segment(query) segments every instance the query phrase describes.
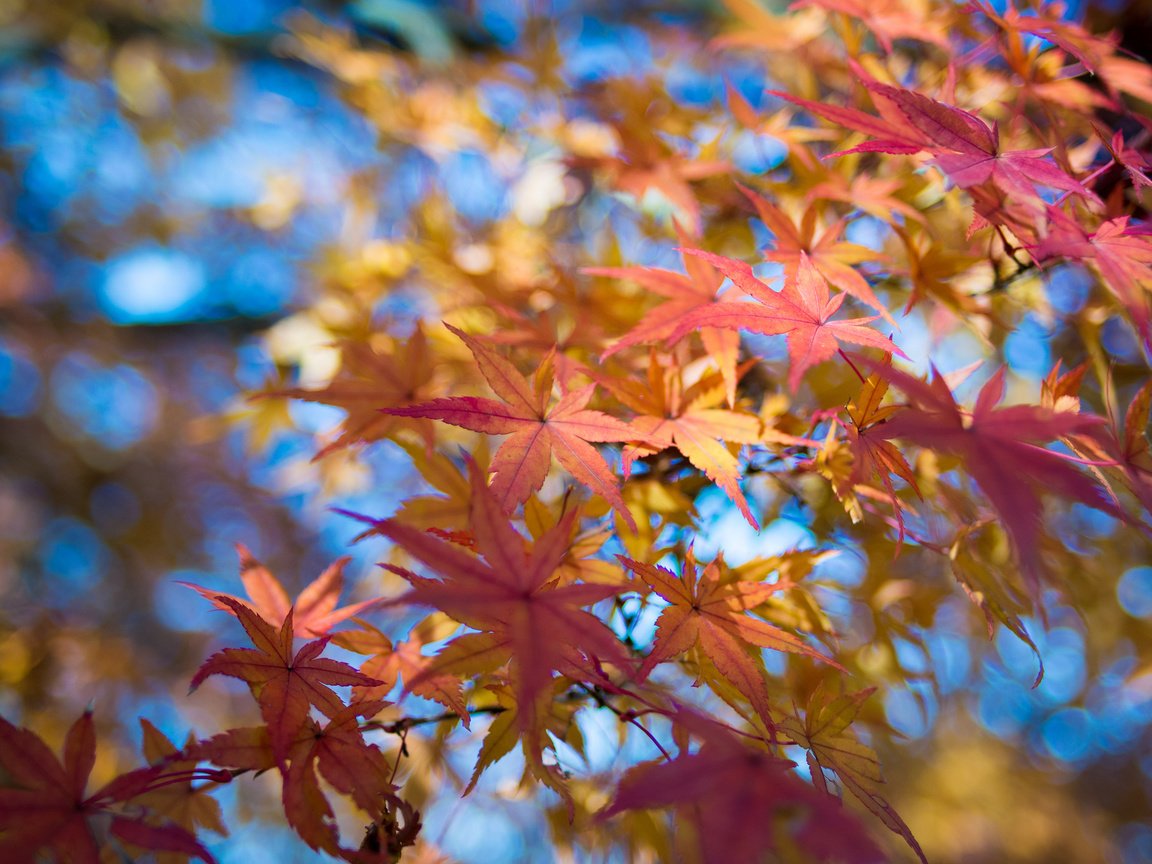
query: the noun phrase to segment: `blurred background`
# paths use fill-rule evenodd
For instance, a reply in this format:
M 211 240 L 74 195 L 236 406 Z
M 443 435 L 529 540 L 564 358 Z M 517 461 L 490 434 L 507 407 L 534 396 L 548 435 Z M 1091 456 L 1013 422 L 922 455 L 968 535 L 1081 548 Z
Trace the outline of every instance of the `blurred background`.
M 610 78 L 618 99 L 630 79 L 640 100 L 654 78 L 679 111 L 723 116 L 727 80 L 756 104 L 767 78 L 760 63 L 703 51 L 733 16 L 720 1 L 360 0 L 354 3 L 245 0 L 0 0 L 0 712 L 54 740 L 90 701 L 125 764 L 140 747 L 136 716 L 145 715 L 174 740 L 217 725 L 209 700 L 186 697 L 187 681 L 227 625 L 177 579 L 236 592 L 236 541 L 250 546 L 291 589 L 299 589 L 336 556 L 352 553 L 350 596 L 366 597 L 380 589 L 371 548 L 347 547 L 358 528 L 325 509 L 333 505 L 384 516 L 421 487 L 400 449 L 388 444 L 311 460 L 343 412 L 323 405 L 245 395 L 326 383 L 336 370 L 335 342 L 382 321 L 408 331 L 429 307 L 427 295 L 496 273 L 515 281 L 518 256 L 546 256 L 548 215 L 589 192 L 557 156 L 556 140 L 593 160 L 615 147 L 596 100 Z M 1032 627 L 1048 673 L 1038 690 L 1030 649 L 1005 632 L 985 643 L 962 596 L 891 643 L 895 666 L 922 679 L 923 687 L 893 687 L 884 698 L 885 716 L 904 740 L 882 749 L 895 803 L 935 862 L 1152 862 L 1152 675 L 1146 643 L 1152 614 L 1152 566 L 1125 566 L 1100 587 L 1116 612 L 1080 613 L 1055 605 L 1048 630 Z M 430 836 L 448 861 L 552 861 L 549 827 L 510 793 L 497 805 L 452 802 L 427 815 Z M 234 835 L 210 845 L 224 862 L 309 861 L 308 850 L 270 822 L 276 806 L 240 805 L 228 789 L 223 796 Z M 610 217 L 623 260 L 676 265 L 633 209 L 605 198 L 568 220 L 562 242 L 580 244 L 580 226 Z M 1152 45 L 1148 5 L 1109 2 L 1067 9 L 1101 29 L 1116 27 L 1137 52 Z M 728 509 L 713 509 L 714 545 L 734 537 L 763 551 L 814 542 L 807 525 L 783 512 L 768 540 L 741 537 Z M 1072 509 L 1060 534 L 1087 551 L 1106 545 L 1116 525 L 1093 511 Z M 728 155 L 749 175 L 768 170 L 785 156 L 780 142 L 736 135 Z M 1021 374 L 1039 376 L 1056 331 L 1031 322 L 1013 349 Z M 687 124 L 678 142 L 700 154 L 717 129 Z M 1076 275 L 1056 279 L 1075 312 Z M 1135 352 L 1118 332 L 1115 350 Z

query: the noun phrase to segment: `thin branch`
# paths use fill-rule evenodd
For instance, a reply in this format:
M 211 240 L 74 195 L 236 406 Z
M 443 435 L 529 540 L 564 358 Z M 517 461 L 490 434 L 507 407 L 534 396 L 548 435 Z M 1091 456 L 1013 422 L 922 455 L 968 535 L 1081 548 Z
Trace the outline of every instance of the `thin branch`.
M 360 724 L 360 731 L 371 731 L 376 730 L 403 737 L 410 729 L 421 726 L 460 719 L 460 715 L 453 711 L 447 711 L 437 715 L 422 717 L 405 717 L 391 722 L 369 721 Z M 470 709 L 470 715 L 495 715 L 508 711 L 506 707 L 497 705 Z
M 672 757 L 649 729 L 639 722 L 639 715 L 631 711 L 621 709 L 609 702 L 606 696 L 596 688 L 577 682 L 577 687 L 589 695 L 599 706 L 607 709 L 613 713 L 621 720 L 633 726 L 642 732 L 654 745 L 666 761 L 672 762 Z M 653 713 L 651 710 L 644 713 Z

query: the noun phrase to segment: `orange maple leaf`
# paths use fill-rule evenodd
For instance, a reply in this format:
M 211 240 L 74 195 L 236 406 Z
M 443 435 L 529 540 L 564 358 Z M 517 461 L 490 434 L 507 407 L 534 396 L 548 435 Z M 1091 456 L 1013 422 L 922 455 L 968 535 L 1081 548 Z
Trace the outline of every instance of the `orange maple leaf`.
M 281 624 L 293 613 L 294 635 L 303 638 L 315 638 L 325 636 L 334 626 L 384 602 L 378 598 L 336 608 L 343 586 L 343 571 L 350 558 L 346 556 L 334 562 L 299 593 L 294 604 L 290 601 L 282 583 L 241 544 L 235 544 L 241 565 L 241 579 L 251 600 L 216 591 L 189 582 L 178 582 L 196 591 L 209 600 L 219 609 L 235 614 L 235 604 L 242 606 L 277 626 Z
M 647 313 L 638 324 L 602 353 L 604 360 L 627 347 L 667 340 L 686 316 L 700 306 L 716 302 L 716 295 L 725 277 L 703 259 L 681 253 L 681 255 L 687 274 L 663 269 L 647 267 L 598 267 L 581 269 L 584 274 L 632 281 L 668 300 Z M 698 333 L 708 354 L 716 363 L 724 378 L 729 406 L 735 404 L 737 379 L 736 368 L 739 352 L 739 335 L 735 332 L 718 328 L 698 328 Z M 677 233 L 682 246 L 687 246 L 690 237 L 677 226 Z
M 380 409 L 414 403 L 429 396 L 433 378 L 433 359 L 422 327 L 418 324 L 412 334 L 405 340 L 397 339 L 391 351 L 378 350 L 367 342 L 350 340 L 340 343 L 342 366 L 336 377 L 325 386 L 317 389 L 294 388 L 269 394 L 329 405 L 345 410 L 347 414 L 341 425 L 338 437 L 317 452 L 314 459 L 318 459 L 338 449 L 357 443 L 368 443 L 391 437 L 400 429 L 407 427 L 415 430 L 431 450 L 434 435 L 428 421 L 408 420 L 382 413 Z
M 861 274 L 850 265 L 878 259 L 880 254 L 868 248 L 839 239 L 847 222 L 841 220 L 823 231 L 817 240 L 816 233 L 817 207 L 811 206 L 807 209 L 798 226 L 779 208 L 751 190 L 739 187 L 754 205 L 760 218 L 775 237 L 775 249 L 762 253 L 765 260 L 779 263 L 783 266 L 786 279 L 797 280 L 803 257 L 827 281 L 876 310 L 890 323 L 895 324 L 890 314 Z
M 795 278 L 785 279 L 783 291 L 777 292 L 756 277 L 751 266 L 743 262 L 700 250 L 684 250 L 711 262 L 737 285 L 761 304 L 722 302 L 699 308 L 684 320 L 671 338 L 678 338 L 691 327 L 710 326 L 749 330 L 770 335 L 786 334 L 791 366 L 788 385 L 794 392 L 807 369 L 831 358 L 839 348 L 838 340 L 869 346 L 907 358 L 891 341 L 865 325 L 875 320 L 875 316 L 837 321 L 830 320 L 843 303 L 844 293 L 831 298 L 827 282 L 814 268 L 805 253 L 801 252 Z
M 746 613 L 772 595 L 791 586 L 786 580 L 774 583 L 738 581 L 727 569 L 720 555 L 698 574 L 693 549 L 688 547 L 680 577 L 664 568 L 617 556 L 620 561 L 640 577 L 650 589 L 670 604 L 662 610 L 656 624 L 657 634 L 652 649 L 639 670 L 638 678 L 645 679 L 657 665 L 698 647 L 726 680 L 749 701 L 767 728 L 774 728 L 762 659 L 758 656 L 761 648 L 801 654 L 841 668 L 835 661 L 809 646 L 803 639 Z
M 635 439 L 635 434 L 624 421 L 586 407 L 595 391 L 594 383 L 566 393 L 549 408 L 552 386 L 552 364 L 548 359 L 539 367 L 531 384 L 509 361 L 476 338 L 446 324 L 471 350 L 486 381 L 502 401 L 479 397 L 449 397 L 387 412 L 401 416 L 430 418 L 486 434 L 510 434 L 495 452 L 490 469 L 496 474 L 491 486 L 505 512 L 509 513 L 543 485 L 553 453 L 563 467 L 579 481 L 609 502 L 635 531 L 635 523 L 623 501 L 611 469 L 590 442 L 617 442 Z
M 796 742 L 807 750 L 807 760 L 815 788 L 828 792 L 824 769 L 834 770 L 844 786 L 892 831 L 901 836 L 921 861 L 927 864 L 927 860 L 918 842 L 905 822 L 881 794 L 880 787 L 884 783 L 877 755 L 873 749 L 859 742 L 848 728 L 875 687 L 835 698 L 821 686 L 811 695 L 803 720 L 788 718 L 781 726 Z
M 361 666 L 361 672 L 379 680 L 380 684 L 374 686 L 354 689 L 353 696 L 357 701 L 383 699 L 402 677 L 407 690 L 423 698 L 438 702 L 459 715 L 466 729 L 470 727 L 469 713 L 462 694 L 463 681 L 460 677 L 441 672 L 425 674 L 433 662 L 433 658 L 422 653 L 425 643 L 437 641 L 447 635 L 438 633 L 436 617 L 431 617 L 414 628 L 408 638 L 399 642 L 394 642 L 378 628 L 358 619 L 361 629 L 339 633 L 334 638 L 334 642 L 341 647 L 359 654 L 372 655 Z
M 683 374 L 675 360 L 666 368 L 652 355 L 646 385 L 628 381 L 605 380 L 604 385 L 626 405 L 639 414 L 629 422 L 639 443 L 625 448 L 623 455 L 625 477 L 629 474 L 632 463 L 639 456 L 652 454 L 668 448 L 675 448 L 694 466 L 725 491 L 751 525 L 758 529 L 758 524 L 739 486 L 740 475 L 738 458 L 728 449 L 727 443 L 752 444 L 762 440 L 762 422 L 754 415 L 714 407 L 720 400 L 720 383 L 715 375 L 706 376 L 686 389 L 683 384 Z
M 290 610 L 279 630 L 243 603 L 223 595 L 214 598 L 232 610 L 255 645 L 255 649 L 226 648 L 208 658 L 192 679 L 191 690 L 195 690 L 207 678 L 214 675 L 223 675 L 240 679 L 248 683 L 259 705 L 263 719 L 268 728 L 273 752 L 282 768 L 295 741 L 308 721 L 310 708 L 314 706 L 328 717 L 336 717 L 346 706 L 330 686 L 374 686 L 382 682 L 361 673 L 346 663 L 319 656 L 330 640 L 323 638 L 307 643 L 293 655 L 293 614 Z

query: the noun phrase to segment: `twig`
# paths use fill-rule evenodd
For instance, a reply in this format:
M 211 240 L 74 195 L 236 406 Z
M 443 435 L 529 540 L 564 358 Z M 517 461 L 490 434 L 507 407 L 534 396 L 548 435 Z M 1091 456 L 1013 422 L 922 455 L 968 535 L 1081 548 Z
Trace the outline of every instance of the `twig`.
M 640 723 L 637 714 L 627 710 L 623 710 L 611 704 L 605 695 L 596 688 L 591 687 L 578 681 L 577 686 L 591 697 L 601 707 L 608 709 L 624 722 L 628 723 L 639 730 L 654 744 L 665 760 L 671 762 L 672 758 L 653 733 Z M 651 710 L 643 713 L 653 713 Z

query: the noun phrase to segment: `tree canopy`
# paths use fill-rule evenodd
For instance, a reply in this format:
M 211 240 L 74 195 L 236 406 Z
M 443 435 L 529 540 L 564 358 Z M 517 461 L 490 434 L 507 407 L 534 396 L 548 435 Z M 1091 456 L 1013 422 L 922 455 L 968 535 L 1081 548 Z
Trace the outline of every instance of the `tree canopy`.
M 17 861 L 235 861 L 1138 862 L 1151 860 L 1152 464 L 1147 435 L 1152 394 L 1152 75 L 1135 6 L 826 0 L 776 4 L 762 0 L 228 2 L 77 0 L 0 8 L 0 173 L 4 186 L 0 342 L 0 859 Z

